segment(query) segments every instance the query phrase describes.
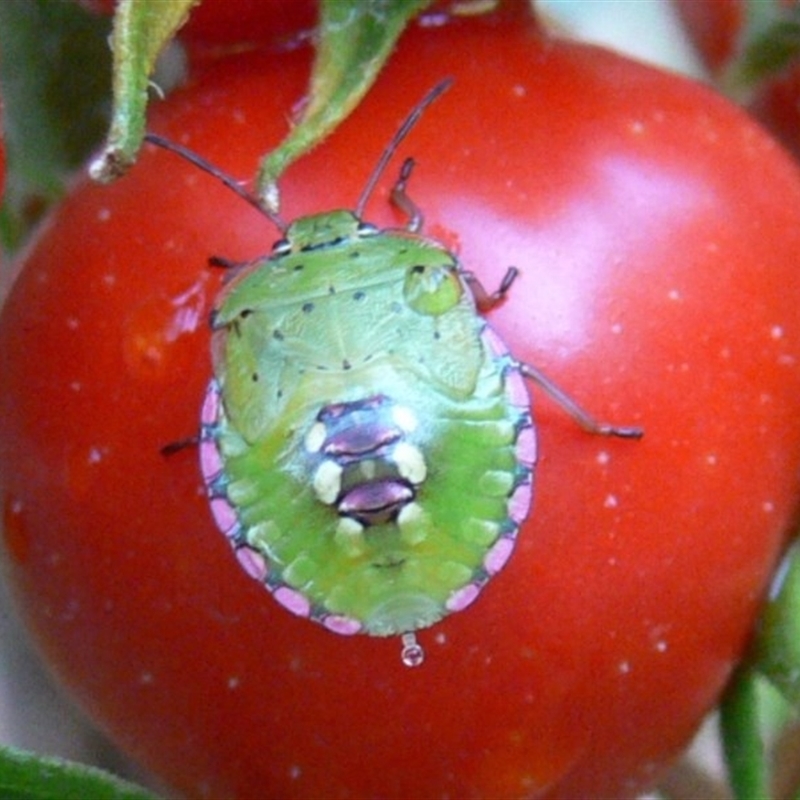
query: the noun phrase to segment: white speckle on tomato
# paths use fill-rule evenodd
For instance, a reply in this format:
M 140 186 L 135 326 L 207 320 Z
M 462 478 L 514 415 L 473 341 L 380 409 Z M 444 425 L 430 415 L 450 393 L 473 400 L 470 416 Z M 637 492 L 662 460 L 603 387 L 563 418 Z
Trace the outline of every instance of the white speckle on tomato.
M 668 291 L 667 296 L 670 301 L 676 302 L 681 300 L 682 298 L 681 292 L 678 289 L 674 288 Z
M 145 671 L 140 674 L 139 679 L 139 683 L 142 685 L 152 685 L 155 681 L 153 673 L 148 671 Z
M 718 462 L 717 454 L 707 454 L 705 459 L 707 464 L 711 466 L 715 466 Z
M 295 780 L 299 779 L 302 774 L 302 768 L 298 765 L 295 764 L 290 767 L 289 771 L 289 775 L 290 779 Z
M 612 324 L 610 329 L 613 334 L 618 335 L 622 333 L 623 329 L 623 327 L 621 323 L 615 323 L 613 324 Z
M 597 464 L 602 465 L 606 465 L 610 463 L 611 459 L 609 452 L 603 450 L 598 452 L 596 456 L 596 460 Z
M 105 207 L 99 209 L 97 213 L 96 218 L 98 222 L 104 223 L 110 220 L 112 216 L 112 213 L 110 209 Z
M 767 500 L 762 503 L 762 509 L 765 513 L 770 514 L 774 512 L 775 506 L 774 502 L 770 500 Z
M 608 494 L 605 499 L 603 505 L 606 508 L 615 508 L 619 506 L 618 498 L 612 494 Z
M 618 663 L 618 669 L 619 673 L 624 675 L 630 673 L 631 669 L 631 665 L 629 661 L 625 660 Z
M 230 690 L 234 690 L 239 687 L 241 682 L 239 676 L 230 676 L 227 681 L 227 688 Z
M 68 317 L 66 321 L 67 328 L 74 331 L 78 329 L 80 325 L 80 321 L 75 317 Z
M 770 337 L 774 340 L 779 340 L 783 338 L 784 334 L 784 330 L 782 326 L 778 325 L 773 325 L 770 329 Z

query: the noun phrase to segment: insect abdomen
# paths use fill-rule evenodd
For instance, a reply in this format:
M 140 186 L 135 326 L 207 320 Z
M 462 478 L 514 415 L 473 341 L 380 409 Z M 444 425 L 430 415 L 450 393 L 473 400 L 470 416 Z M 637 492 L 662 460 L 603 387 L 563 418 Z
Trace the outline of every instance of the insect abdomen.
M 338 632 L 392 635 L 428 626 L 470 603 L 511 554 L 518 527 L 529 511 L 534 445 L 526 388 L 500 340 L 487 327 L 481 336 L 485 356 L 473 397 L 456 401 L 419 384 L 398 382 L 387 393 L 363 390 L 360 397 L 324 402 L 305 423 L 291 424 L 289 433 L 278 425 L 258 443 L 246 446 L 226 418 L 218 383 L 211 382 L 203 415 L 203 468 L 218 525 L 228 533 L 243 565 L 291 611 L 316 620 Z M 361 386 L 369 385 L 362 373 Z

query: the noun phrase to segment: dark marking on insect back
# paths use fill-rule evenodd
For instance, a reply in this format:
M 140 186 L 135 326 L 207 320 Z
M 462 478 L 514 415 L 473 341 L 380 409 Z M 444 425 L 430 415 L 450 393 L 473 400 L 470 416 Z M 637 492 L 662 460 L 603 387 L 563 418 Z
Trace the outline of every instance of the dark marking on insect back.
M 316 470 L 321 472 L 332 463 L 338 466 L 341 476 L 333 494 L 322 501 L 334 506 L 340 516 L 350 518 L 367 527 L 395 521 L 403 508 L 416 499 L 418 487 L 425 478 L 424 460 L 420 451 L 407 441 L 411 416 L 407 409 L 404 415 L 395 402 L 385 395 L 375 395 L 356 401 L 331 404 L 322 408 L 317 416 L 312 448 L 317 460 Z M 399 420 L 407 420 L 405 428 Z

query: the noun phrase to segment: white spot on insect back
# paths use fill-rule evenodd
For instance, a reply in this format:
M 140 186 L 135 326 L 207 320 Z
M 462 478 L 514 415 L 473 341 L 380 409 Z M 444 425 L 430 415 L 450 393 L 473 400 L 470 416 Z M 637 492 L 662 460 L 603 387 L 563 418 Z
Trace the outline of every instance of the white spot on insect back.
M 409 503 L 401 509 L 396 522 L 401 526 L 413 525 L 422 521 L 424 512 L 418 503 Z
M 394 422 L 400 429 L 406 433 L 410 433 L 417 429 L 418 423 L 418 419 L 414 413 L 410 408 L 403 406 L 395 406 L 392 410 L 391 415 Z
M 420 543 L 427 537 L 429 528 L 426 514 L 418 503 L 412 502 L 404 506 L 401 510 L 397 518 L 397 523 L 400 529 L 403 542 L 412 546 Z
M 341 480 L 343 469 L 340 465 L 330 459 L 322 462 L 315 472 L 312 485 L 315 492 L 319 500 L 323 503 L 330 505 L 334 503 L 341 490 Z
M 427 475 L 427 469 L 422 452 L 416 447 L 405 442 L 399 442 L 392 453 L 392 457 L 398 468 L 400 475 L 407 480 L 414 484 L 419 484 L 423 482 Z
M 320 451 L 327 437 L 327 431 L 324 424 L 320 422 L 316 422 L 309 430 L 305 437 L 304 444 L 307 452 L 314 454 Z
M 336 544 L 343 550 L 345 554 L 352 558 L 356 558 L 362 554 L 365 547 L 365 543 L 363 535 L 364 527 L 358 521 L 348 517 L 342 517 L 339 522 L 334 537 Z

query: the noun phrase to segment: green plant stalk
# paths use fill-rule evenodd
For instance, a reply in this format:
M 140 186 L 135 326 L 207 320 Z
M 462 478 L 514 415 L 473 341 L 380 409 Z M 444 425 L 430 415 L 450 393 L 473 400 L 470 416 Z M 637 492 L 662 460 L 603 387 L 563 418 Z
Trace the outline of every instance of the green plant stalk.
M 757 673 L 748 666 L 742 666 L 737 670 L 728 686 L 720 704 L 720 732 L 730 786 L 735 800 L 755 800 L 769 797 L 768 770 L 764 744 L 761 733 Z

